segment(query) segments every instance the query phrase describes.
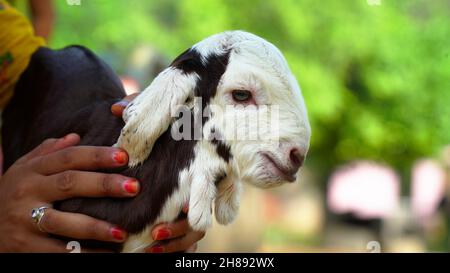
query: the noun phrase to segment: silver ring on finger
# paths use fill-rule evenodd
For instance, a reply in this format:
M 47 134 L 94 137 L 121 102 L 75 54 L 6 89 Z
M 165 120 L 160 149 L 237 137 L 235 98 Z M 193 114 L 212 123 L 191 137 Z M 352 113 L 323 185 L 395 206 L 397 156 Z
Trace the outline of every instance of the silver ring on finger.
M 32 209 L 31 213 L 31 217 L 33 221 L 36 225 L 38 229 L 42 232 L 46 232 L 40 227 L 40 223 L 45 214 L 45 210 L 49 208 L 50 207 L 43 206 L 42 207 L 34 208 Z

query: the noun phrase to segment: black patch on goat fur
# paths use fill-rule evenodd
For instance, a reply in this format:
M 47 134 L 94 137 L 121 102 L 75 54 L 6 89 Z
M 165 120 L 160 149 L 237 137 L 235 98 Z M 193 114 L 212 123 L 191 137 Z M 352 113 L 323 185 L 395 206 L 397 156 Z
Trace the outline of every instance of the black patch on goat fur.
M 227 67 L 229 59 L 229 52 L 221 55 L 211 54 L 206 57 L 206 66 L 201 60 L 201 55 L 197 50 L 190 48 L 185 51 L 172 62 L 171 66 L 179 69 L 186 73 L 198 73 L 199 79 L 193 96 L 202 97 L 202 112 L 209 103 L 211 98 L 216 94 L 218 84 Z M 202 125 L 209 119 L 206 117 L 202 117 Z
M 186 73 L 201 71 L 204 67 L 203 63 L 201 61 L 201 57 L 199 53 L 195 50 L 189 48 L 175 59 L 170 65 L 172 67 L 177 68 L 181 70 Z
M 223 170 L 219 171 L 219 172 L 215 174 L 214 179 L 214 185 L 216 186 L 226 178 L 226 172 Z
M 230 151 L 230 147 L 222 140 L 223 136 L 216 128 L 212 127 L 211 129 L 211 133 L 212 139 L 210 139 L 210 141 L 216 148 L 216 153 L 223 159 L 228 163 L 232 155 Z
M 60 50 L 52 50 L 45 48 L 38 49 L 33 55 L 29 65 L 18 82 L 12 99 L 3 113 L 2 141 L 5 161 L 5 170 L 19 158 L 48 138 L 61 137 L 72 132 L 79 134 L 81 138 L 81 145 L 112 146 L 118 138 L 124 124 L 121 118 L 117 118 L 110 113 L 110 105 L 126 95 L 118 78 L 110 68 L 93 53 L 84 47 L 73 46 Z M 140 192 L 135 198 L 75 198 L 55 203 L 54 207 L 64 211 L 82 213 L 118 225 L 132 234 L 139 233 L 149 224 L 155 221 L 166 200 L 178 187 L 178 175 L 181 170 L 189 166 L 194 156 L 193 149 L 197 141 L 191 140 L 176 141 L 171 138 L 170 127 L 156 142 L 149 157 L 138 167 L 102 171 L 120 174 L 137 178 L 141 186 Z M 195 92 L 195 96 L 201 96 L 203 101 L 203 109 L 215 94 L 218 83 L 228 64 L 228 53 L 220 56 L 209 55 L 205 66 L 200 60 L 200 55 L 194 50 L 188 50 L 174 61 L 172 65 L 188 73 L 195 72 L 200 76 Z M 121 250 L 121 244 L 86 241 L 80 243 L 85 247 L 109 247 Z M 202 122 L 207 122 L 205 117 Z
M 217 154 L 222 158 L 228 163 L 232 155 L 230 151 L 230 147 L 222 141 L 220 140 L 215 139 L 211 140 L 211 143 L 215 145 Z

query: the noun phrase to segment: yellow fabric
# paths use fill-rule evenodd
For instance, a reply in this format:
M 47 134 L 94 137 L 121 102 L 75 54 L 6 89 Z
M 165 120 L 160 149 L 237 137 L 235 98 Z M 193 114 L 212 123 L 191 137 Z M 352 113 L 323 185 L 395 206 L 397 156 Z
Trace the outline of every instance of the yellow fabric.
M 3 109 L 10 99 L 12 95 L 15 85 L 23 71 L 25 70 L 29 63 L 31 56 L 38 48 L 38 47 L 45 46 L 45 41 L 43 38 L 35 36 L 32 26 L 28 19 L 12 7 L 4 0 L 0 0 L 0 108 Z

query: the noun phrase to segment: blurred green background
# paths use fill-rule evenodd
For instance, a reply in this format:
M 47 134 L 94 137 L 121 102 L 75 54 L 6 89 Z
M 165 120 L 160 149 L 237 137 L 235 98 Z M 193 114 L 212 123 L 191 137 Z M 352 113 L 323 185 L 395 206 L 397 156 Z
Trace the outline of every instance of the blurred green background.
M 313 134 L 307 165 L 312 183 L 321 197 L 319 205 L 324 203 L 324 194 L 329 176 L 336 167 L 356 159 L 374 160 L 393 167 L 400 175 L 402 183 L 401 188 L 403 195 L 408 195 L 410 188 L 411 169 L 416 159 L 425 157 L 438 158 L 444 146 L 450 143 L 450 0 L 355 0 L 349 1 L 317 0 L 161 0 L 141 1 L 81 0 L 81 5 L 73 6 L 62 0 L 55 1 L 57 16 L 50 46 L 57 49 L 72 44 L 80 44 L 88 47 L 104 58 L 120 74 L 126 74 L 130 56 L 140 46 L 149 45 L 169 61 L 195 43 L 212 34 L 227 30 L 240 29 L 252 32 L 272 42 L 282 51 L 301 86 L 308 110 Z M 284 237 L 292 241 L 289 233 L 270 226 L 262 234 L 274 242 Z M 307 245 L 319 245 L 321 240 L 309 235 L 303 242 Z M 149 77 L 145 85 L 153 80 Z

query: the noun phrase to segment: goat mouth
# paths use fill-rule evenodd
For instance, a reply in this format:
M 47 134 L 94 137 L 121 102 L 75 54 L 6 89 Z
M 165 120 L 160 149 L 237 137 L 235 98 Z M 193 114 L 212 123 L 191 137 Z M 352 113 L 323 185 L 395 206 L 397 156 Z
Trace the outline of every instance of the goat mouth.
M 271 156 L 269 154 L 263 153 L 262 152 L 262 156 L 266 159 L 267 163 L 273 166 L 276 172 L 277 173 L 273 173 L 282 179 L 285 180 L 289 182 L 294 182 L 296 179 L 296 171 L 293 171 L 288 169 L 284 167 Z

